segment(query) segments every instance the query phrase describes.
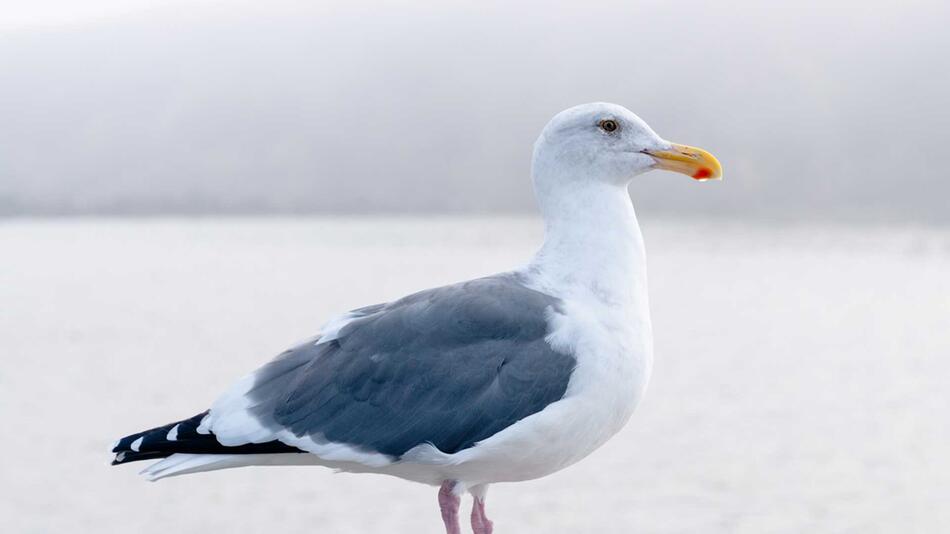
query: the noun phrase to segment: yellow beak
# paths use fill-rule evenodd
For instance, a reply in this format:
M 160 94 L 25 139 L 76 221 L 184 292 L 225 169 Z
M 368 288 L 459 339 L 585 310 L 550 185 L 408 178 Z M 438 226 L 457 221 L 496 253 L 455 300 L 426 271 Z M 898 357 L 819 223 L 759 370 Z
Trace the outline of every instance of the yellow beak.
M 677 172 L 690 176 L 698 181 L 717 180 L 722 180 L 722 169 L 718 160 L 711 154 L 705 150 L 685 145 L 673 144 L 670 150 L 644 150 L 643 153 L 650 155 L 656 161 L 655 168 Z

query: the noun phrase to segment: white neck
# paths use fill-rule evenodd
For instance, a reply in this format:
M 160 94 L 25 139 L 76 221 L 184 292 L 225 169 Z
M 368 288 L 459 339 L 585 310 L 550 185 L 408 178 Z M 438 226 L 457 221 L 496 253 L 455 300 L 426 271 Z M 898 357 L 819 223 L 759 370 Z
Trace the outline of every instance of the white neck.
M 601 304 L 611 307 L 621 307 L 632 313 L 642 312 L 648 314 L 646 267 L 643 240 L 633 207 L 625 186 L 591 181 L 555 181 L 546 185 L 535 179 L 535 190 L 545 225 L 545 241 L 528 268 L 536 276 L 539 283 L 560 296 L 584 298 L 592 297 Z

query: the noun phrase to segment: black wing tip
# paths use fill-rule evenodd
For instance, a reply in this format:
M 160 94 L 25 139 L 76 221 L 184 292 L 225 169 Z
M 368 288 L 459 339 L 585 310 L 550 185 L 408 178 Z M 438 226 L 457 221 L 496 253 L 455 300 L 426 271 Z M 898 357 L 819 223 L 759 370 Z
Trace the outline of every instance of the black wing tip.
M 208 411 L 205 411 L 193 417 L 120 438 L 111 449 L 115 456 L 110 465 L 118 465 L 138 461 L 164 458 L 177 453 L 206 454 L 251 454 L 286 453 L 290 452 L 303 453 L 304 451 L 276 440 L 262 443 L 251 443 L 234 446 L 226 446 L 221 444 L 212 433 L 198 433 L 198 427 Z M 169 435 L 174 427 L 178 427 L 173 436 Z
M 176 452 L 188 452 L 182 449 L 185 444 L 168 440 L 168 433 L 173 427 L 178 426 L 183 429 L 183 434 L 198 436 L 197 427 L 208 412 L 207 410 L 190 418 L 150 429 L 123 437 L 114 444 L 110 451 L 116 455 L 110 465 L 119 465 L 135 461 L 165 458 Z M 138 446 L 132 446 L 138 442 Z
M 146 452 L 124 451 L 119 451 L 109 465 L 115 466 L 137 461 L 166 458 L 172 454 L 168 452 Z

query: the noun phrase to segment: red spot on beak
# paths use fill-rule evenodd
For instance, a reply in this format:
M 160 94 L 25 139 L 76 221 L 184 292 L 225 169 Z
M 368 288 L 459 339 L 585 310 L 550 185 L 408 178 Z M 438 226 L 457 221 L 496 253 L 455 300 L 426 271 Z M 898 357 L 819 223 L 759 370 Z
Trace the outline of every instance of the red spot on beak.
M 692 177 L 697 180 L 704 179 L 711 177 L 712 173 L 710 169 L 704 168 L 700 168 Z

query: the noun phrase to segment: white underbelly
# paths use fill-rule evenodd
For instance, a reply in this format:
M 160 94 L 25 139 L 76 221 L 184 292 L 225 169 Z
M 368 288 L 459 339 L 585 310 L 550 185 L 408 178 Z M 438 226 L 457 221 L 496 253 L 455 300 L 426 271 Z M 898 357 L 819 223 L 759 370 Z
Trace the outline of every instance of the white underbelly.
M 603 444 L 626 424 L 644 394 L 652 366 L 652 342 L 648 323 L 640 325 L 625 324 L 621 330 L 611 330 L 601 323 L 592 324 L 574 319 L 554 333 L 564 335 L 577 359 L 577 364 L 563 399 L 466 450 L 451 456 L 457 462 L 447 474 L 469 486 L 497 482 L 528 480 L 548 475 L 581 460 Z M 561 340 L 554 335 L 552 341 L 556 347 Z

